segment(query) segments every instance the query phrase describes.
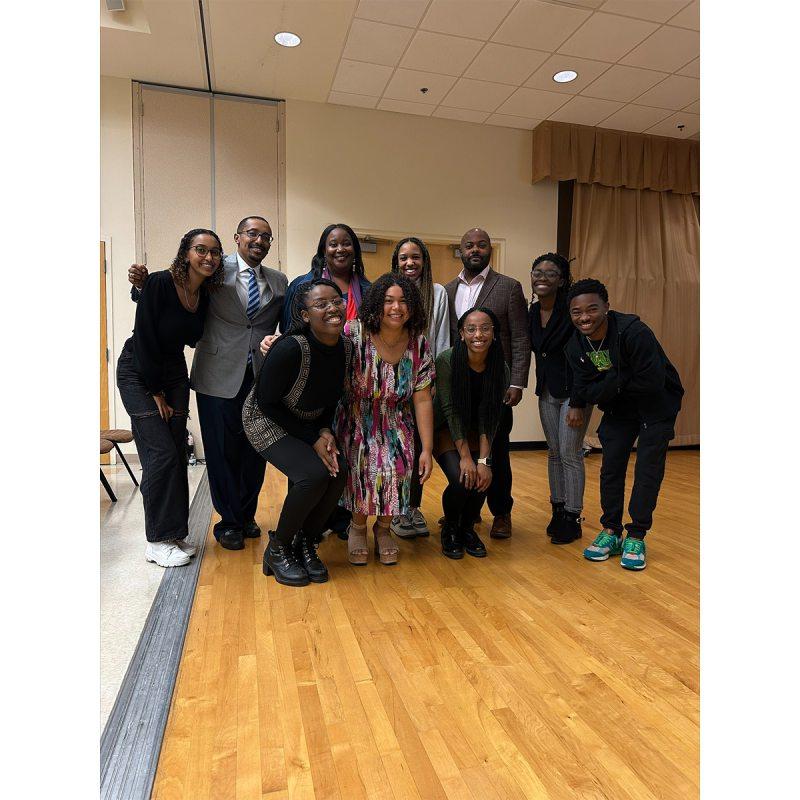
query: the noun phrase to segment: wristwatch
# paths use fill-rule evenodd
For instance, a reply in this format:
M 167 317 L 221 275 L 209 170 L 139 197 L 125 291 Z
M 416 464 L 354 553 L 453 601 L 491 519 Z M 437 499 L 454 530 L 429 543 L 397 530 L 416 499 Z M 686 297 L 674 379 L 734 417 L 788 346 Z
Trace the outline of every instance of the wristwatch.
M 477 461 L 478 464 L 481 464 L 490 468 L 492 467 L 492 459 L 491 457 L 487 457 L 485 458 L 478 458 Z

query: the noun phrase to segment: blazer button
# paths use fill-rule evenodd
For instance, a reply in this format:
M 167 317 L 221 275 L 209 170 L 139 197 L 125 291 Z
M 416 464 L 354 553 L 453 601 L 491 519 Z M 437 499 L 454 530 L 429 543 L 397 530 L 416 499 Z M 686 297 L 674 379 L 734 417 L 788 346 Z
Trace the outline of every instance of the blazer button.
M 251 325 L 249 324 L 245 327 L 247 327 L 247 329 L 251 329 Z
M 546 352 L 543 352 L 542 355 L 543 358 L 546 358 L 547 356 Z

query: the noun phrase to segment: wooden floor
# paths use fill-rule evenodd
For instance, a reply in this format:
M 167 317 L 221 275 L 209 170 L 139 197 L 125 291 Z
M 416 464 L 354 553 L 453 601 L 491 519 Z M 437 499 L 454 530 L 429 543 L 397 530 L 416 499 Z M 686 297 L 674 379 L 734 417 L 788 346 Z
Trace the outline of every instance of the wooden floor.
M 490 800 L 494 798 L 696 798 L 699 793 L 699 451 L 670 452 L 654 528 L 648 539 L 648 568 L 639 573 L 622 570 L 617 559 L 590 564 L 580 554 L 597 529 L 599 454 L 588 457 L 584 541 L 561 547 L 550 545 L 543 531 L 550 517 L 544 452 L 514 453 L 514 538 L 500 543 L 489 539 L 486 522 L 481 528 L 490 556 L 451 561 L 440 555 L 437 525 L 443 479 L 437 468 L 426 489 L 423 509 L 435 535 L 401 544 L 398 566 L 349 567 L 343 541 L 327 539 L 320 551 L 332 574 L 329 583 L 299 589 L 280 586 L 260 572 L 265 540 L 248 540 L 244 552 L 222 551 L 209 537 L 154 788 L 155 799 L 362 798 Z M 282 494 L 270 467 L 257 520 L 264 530 L 274 526 Z

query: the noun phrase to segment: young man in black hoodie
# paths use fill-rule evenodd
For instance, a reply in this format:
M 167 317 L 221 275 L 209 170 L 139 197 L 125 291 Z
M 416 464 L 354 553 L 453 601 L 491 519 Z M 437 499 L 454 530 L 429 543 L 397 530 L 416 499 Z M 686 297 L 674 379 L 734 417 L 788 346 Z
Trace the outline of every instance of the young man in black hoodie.
M 568 293 L 569 312 L 576 331 L 565 350 L 574 378 L 572 406 L 597 405 L 604 413 L 598 432 L 603 452 L 600 481 L 603 530 L 584 551 L 584 556 L 591 561 L 602 561 L 621 553 L 621 566 L 638 571 L 646 566 L 645 534 L 652 525 L 652 518 L 664 472 L 668 442 L 674 438 L 674 425 L 684 391 L 677 372 L 651 330 L 635 315 L 610 311 L 606 287 L 595 279 L 586 279 L 575 282 Z M 638 436 L 634 482 L 628 509 L 632 521 L 626 525 L 627 537 L 623 540 L 622 520 L 626 471 L 630 455 Z

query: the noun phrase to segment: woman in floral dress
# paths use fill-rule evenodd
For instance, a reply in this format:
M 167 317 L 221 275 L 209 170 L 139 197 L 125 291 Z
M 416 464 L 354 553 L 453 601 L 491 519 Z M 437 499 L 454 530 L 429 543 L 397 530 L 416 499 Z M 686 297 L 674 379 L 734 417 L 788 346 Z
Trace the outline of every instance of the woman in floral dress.
M 350 373 L 344 396 L 336 412 L 334 432 L 348 466 L 348 475 L 341 503 L 354 515 L 348 531 L 348 558 L 353 565 L 366 564 L 368 557 L 366 530 L 369 515 L 377 518 L 373 527 L 376 555 L 382 564 L 397 564 L 398 550 L 389 531 L 392 516 L 409 513 L 411 477 L 414 463 L 414 437 L 415 417 L 421 444 L 418 469 L 421 484 L 429 477 L 432 465 L 433 419 L 431 390 L 435 372 L 431 350 L 423 333 L 428 327 L 419 292 L 413 282 L 403 276 L 386 273 L 368 289 L 359 311 L 359 318 L 346 323 L 344 333 L 354 344 Z

